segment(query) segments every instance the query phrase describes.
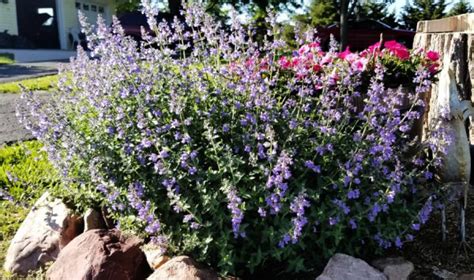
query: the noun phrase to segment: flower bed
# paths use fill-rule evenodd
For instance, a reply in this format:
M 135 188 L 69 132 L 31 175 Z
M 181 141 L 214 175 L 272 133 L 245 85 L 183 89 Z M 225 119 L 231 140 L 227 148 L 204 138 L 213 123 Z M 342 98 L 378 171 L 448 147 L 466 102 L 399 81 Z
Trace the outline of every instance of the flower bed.
M 384 49 L 377 45 L 361 53 L 339 52 L 334 48 L 324 53 L 315 39 L 307 33 L 298 50 L 289 53 L 275 26 L 262 44 L 252 41 L 252 29 L 243 28 L 234 17 L 229 34 L 199 7 L 191 6 L 184 11 L 186 25 L 176 20 L 172 26 L 154 21 L 152 8 L 144 2 L 155 37 L 143 35 L 147 40 L 139 46 L 131 38 L 125 38 L 119 24 L 115 22 L 111 31 L 101 20 L 95 34 L 90 25 L 84 24 L 93 58 L 81 51 L 59 83 L 59 91 L 52 104 L 40 105 L 30 93 L 22 94 L 31 116 L 22 120 L 44 144 L 51 159 L 69 184 L 63 197 L 79 207 L 104 205 L 108 208 L 121 229 L 142 235 L 170 254 L 188 254 L 217 268 L 223 274 L 244 275 L 278 262 L 275 273 L 313 270 L 336 251 L 359 255 L 372 254 L 388 247 L 402 247 L 426 221 L 434 203 L 431 195 L 439 190 L 432 180 L 432 169 L 439 163 L 443 145 L 448 139 L 442 130 L 434 130 L 424 143 L 410 136 L 411 125 L 421 116 L 414 106 L 424 106 L 419 94 L 426 92 L 434 78 L 438 61 L 425 51 L 410 52 L 394 42 L 387 42 Z M 407 96 L 410 106 L 400 110 L 406 92 L 385 86 L 395 72 L 405 74 L 404 82 L 412 89 Z M 405 73 L 396 69 L 407 66 Z

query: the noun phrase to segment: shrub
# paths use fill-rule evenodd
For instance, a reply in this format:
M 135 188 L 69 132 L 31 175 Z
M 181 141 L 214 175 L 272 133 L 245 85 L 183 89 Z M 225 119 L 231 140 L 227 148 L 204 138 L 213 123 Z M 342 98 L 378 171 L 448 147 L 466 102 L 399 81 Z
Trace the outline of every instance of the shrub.
M 83 23 L 92 57 L 80 50 L 68 70 L 71 74 L 70 82 L 60 78 L 59 91 L 51 104 L 40 105 L 31 93 L 22 94 L 31 116 L 21 119 L 45 145 L 51 159 L 67 180 L 78 186 L 65 189 L 70 196 L 77 192 L 81 197 L 80 204 L 97 203 L 107 206 L 121 229 L 143 235 L 171 254 L 188 254 L 217 268 L 224 274 L 229 273 L 240 275 L 278 263 L 274 271 L 308 271 L 318 266 L 318 262 L 339 251 L 360 255 L 391 247 L 401 247 L 426 220 L 433 205 L 430 195 L 436 191 L 430 168 L 439 163 L 440 146 L 448 139 L 437 129 L 423 141 L 411 137 L 411 125 L 420 117 L 421 93 L 426 92 L 434 78 L 424 51 L 405 55 L 377 47 L 362 53 L 339 53 L 333 48 L 327 53 L 322 52 L 316 40 L 307 33 L 305 42 L 298 39 L 301 48 L 288 56 L 288 50 L 274 27 L 261 45 L 253 41 L 252 28 L 243 28 L 234 17 L 229 34 L 198 7 L 190 6 L 184 11 L 185 23 L 175 20 L 172 26 L 154 22 L 153 9 L 145 0 L 144 5 L 155 36 L 144 34 L 145 41 L 138 46 L 132 39 L 124 37 L 120 26 L 116 21 L 110 31 L 101 19 L 95 34 L 90 25 Z M 403 65 L 408 58 L 417 70 L 411 77 L 414 91 L 384 87 L 385 60 Z M 402 109 L 402 99 L 408 99 L 410 106 Z M 356 99 L 363 100 L 362 107 L 355 106 Z

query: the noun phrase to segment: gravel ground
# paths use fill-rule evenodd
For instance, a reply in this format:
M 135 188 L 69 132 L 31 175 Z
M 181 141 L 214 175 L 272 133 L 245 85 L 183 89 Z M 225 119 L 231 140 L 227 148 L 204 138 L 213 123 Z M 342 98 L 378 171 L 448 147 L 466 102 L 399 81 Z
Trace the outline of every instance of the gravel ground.
M 7 143 L 33 139 L 33 137 L 18 121 L 15 113 L 16 111 L 16 104 L 20 98 L 20 94 L 7 94 L 0 94 L 0 145 Z M 39 94 L 46 99 L 50 96 L 48 92 L 40 92 Z

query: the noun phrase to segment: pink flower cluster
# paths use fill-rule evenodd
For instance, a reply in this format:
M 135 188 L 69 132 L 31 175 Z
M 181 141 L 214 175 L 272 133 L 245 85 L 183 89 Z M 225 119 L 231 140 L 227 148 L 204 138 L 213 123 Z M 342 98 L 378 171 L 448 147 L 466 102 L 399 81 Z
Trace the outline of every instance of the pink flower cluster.
M 285 70 L 292 70 L 296 72 L 298 77 L 304 77 L 311 72 L 316 73 L 325 70 L 324 66 L 330 64 L 334 64 L 339 62 L 346 63 L 356 72 L 361 72 L 374 69 L 368 69 L 369 62 L 375 60 L 383 58 L 402 63 L 409 63 L 416 64 L 420 63 L 425 67 L 433 74 L 437 72 L 440 66 L 439 61 L 440 56 L 437 52 L 433 51 L 410 52 L 408 48 L 402 44 L 392 40 L 384 43 L 382 49 L 382 44 L 378 42 L 372 45 L 362 52 L 351 52 L 348 46 L 343 52 L 323 52 L 318 42 L 314 42 L 309 44 L 304 45 L 297 51 L 293 52 L 293 56 L 281 56 L 278 62 L 280 67 Z

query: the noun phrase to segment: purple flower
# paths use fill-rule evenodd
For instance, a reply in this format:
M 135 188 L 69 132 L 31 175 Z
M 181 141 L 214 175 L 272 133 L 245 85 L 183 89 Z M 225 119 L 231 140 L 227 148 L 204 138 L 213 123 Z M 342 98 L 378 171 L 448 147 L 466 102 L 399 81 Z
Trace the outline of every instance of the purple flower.
M 329 217 L 329 225 L 333 226 L 337 224 L 339 222 L 339 218 L 338 217 L 334 218 L 335 217 Z
M 399 236 L 397 236 L 395 240 L 395 246 L 400 249 L 401 247 L 402 249 L 403 244 Z
M 416 223 L 412 224 L 411 228 L 416 231 L 419 231 L 420 229 L 420 224 Z
M 378 203 L 375 203 L 370 211 L 368 215 L 368 218 L 370 222 L 374 222 L 374 221 L 377 216 L 382 210 L 382 209 Z
M 350 209 L 343 201 L 336 199 L 335 199 L 334 198 L 333 203 L 341 209 L 346 216 L 350 211 Z
M 351 225 L 351 229 L 357 229 L 357 224 L 354 219 L 350 219 L 349 222 L 350 227 Z
M 301 235 L 302 230 L 304 226 L 308 223 L 308 221 L 304 214 L 305 214 L 305 208 L 309 208 L 310 204 L 308 200 L 306 200 L 306 194 L 304 193 L 300 193 L 293 201 L 290 205 L 290 209 L 295 215 L 296 213 L 296 217 L 292 219 L 293 225 L 293 232 L 291 235 L 291 239 L 293 244 L 296 243 Z
M 321 169 L 319 165 L 315 165 L 313 161 L 308 160 L 306 161 L 305 162 L 305 166 L 310 169 L 316 173 L 320 173 L 321 171 Z
M 229 123 L 228 125 L 227 123 L 223 125 L 223 132 L 225 132 L 225 133 L 229 131 L 230 129 Z
M 243 232 L 240 231 L 240 225 L 244 217 L 243 213 L 239 207 L 242 203 L 242 199 L 238 197 L 235 189 L 231 189 L 227 194 L 228 204 L 227 209 L 231 210 L 232 222 L 232 230 L 234 234 L 234 238 L 238 238 L 239 236 L 243 237 Z
M 432 198 L 430 197 L 424 205 L 423 207 L 418 214 L 418 217 L 421 224 L 425 224 L 428 220 L 433 209 L 432 204 Z
M 271 208 L 272 212 L 270 213 L 275 214 L 279 212 L 281 207 L 280 202 L 281 198 L 285 196 L 288 185 L 285 181 L 289 179 L 291 176 L 290 166 L 294 163 L 291 157 L 286 151 L 282 151 L 273 170 L 267 181 L 266 186 L 269 189 L 273 189 L 273 193 L 269 194 L 271 195 L 266 198 L 267 205 Z
M 350 199 L 355 199 L 359 198 L 360 194 L 360 193 L 359 189 L 352 189 L 348 192 L 347 197 Z

